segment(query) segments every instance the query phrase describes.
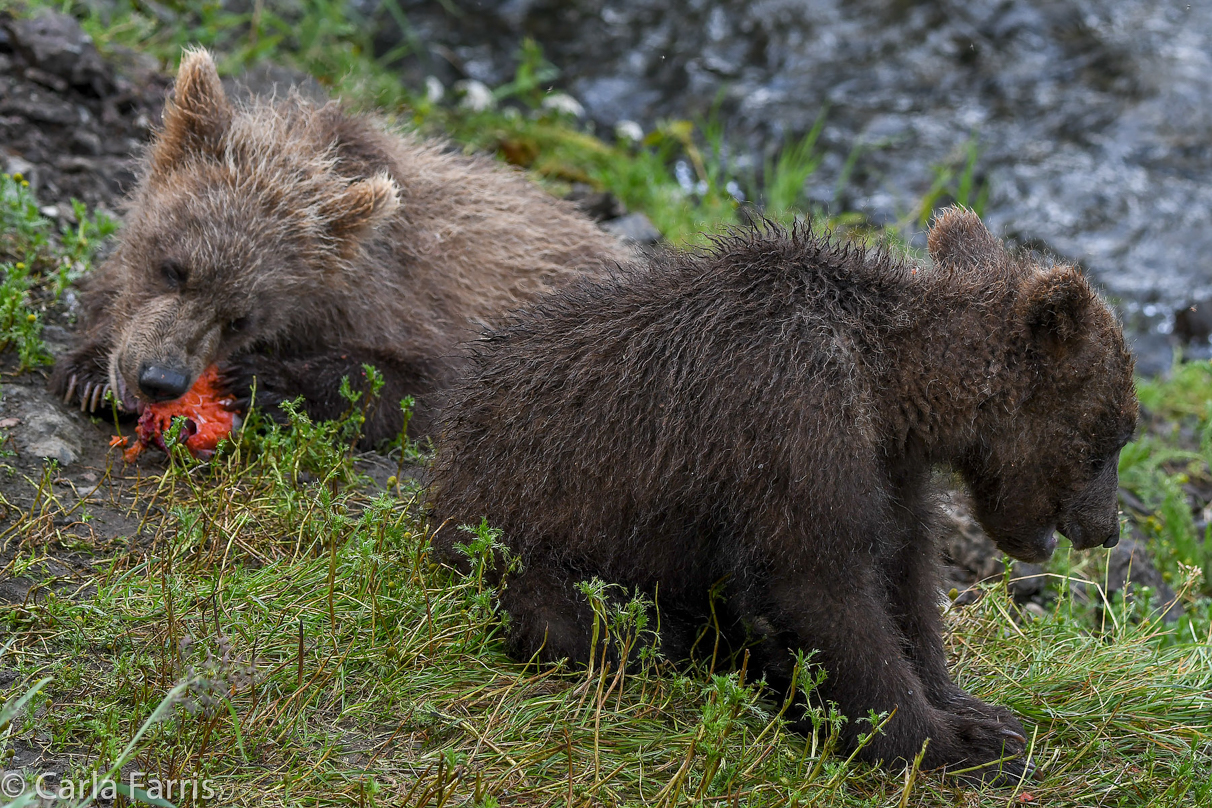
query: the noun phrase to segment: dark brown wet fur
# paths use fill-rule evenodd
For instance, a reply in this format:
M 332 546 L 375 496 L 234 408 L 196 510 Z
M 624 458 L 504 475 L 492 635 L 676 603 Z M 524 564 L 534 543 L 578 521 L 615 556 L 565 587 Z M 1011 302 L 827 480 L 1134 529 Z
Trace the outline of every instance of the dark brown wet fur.
M 929 737 L 924 765 L 956 769 L 1015 758 L 977 774 L 1002 783 L 1022 775 L 1025 732 L 1012 712 L 968 696 L 948 676 L 941 634 L 931 468 L 950 463 L 971 486 L 982 523 L 1006 553 L 1035 562 L 1051 554 L 1056 526 L 1083 549 L 1117 538 L 1116 460 L 1137 419 L 1131 360 L 1116 319 L 1076 269 L 1009 256 L 972 213 L 951 208 L 929 233 L 933 267 L 901 262 L 882 251 L 837 245 L 805 228 L 738 232 L 704 254 L 664 254 L 598 282 L 584 282 L 540 304 L 476 344 L 470 374 L 451 392 L 432 475 L 433 517 L 438 551 L 454 561 L 453 543 L 467 540 L 455 527 L 487 518 L 521 560 L 522 572 L 509 575 L 500 600 L 512 618 L 509 641 L 518 658 L 588 660 L 593 614 L 573 585 L 596 576 L 658 599 L 665 655 L 684 658 L 709 615 L 708 589 L 724 579 L 721 624 L 753 646 L 750 666 L 785 688 L 793 649 L 814 650 L 829 675 L 821 693 L 848 715 L 847 740 L 853 742 L 870 710 L 896 714 L 862 756 L 887 762 L 911 760 Z
M 115 254 L 84 283 L 79 346 L 58 362 L 51 385 L 58 394 L 86 409 L 96 409 L 105 390 L 112 389 L 127 410 L 145 395 L 139 376 L 148 367 L 167 367 L 191 382 L 210 364 L 221 361 L 236 395 L 246 403 L 255 379 L 257 403 L 272 412 L 280 401 L 302 395 L 313 418 L 336 418 L 348 405 L 337 393 L 343 376 L 362 386 L 362 363 L 375 365 L 386 379 L 383 398 L 366 430 L 367 443 L 396 435 L 402 423 L 398 402 L 405 395 L 420 396 L 417 424 L 424 432 L 430 393 L 448 383 L 458 344 L 494 316 L 627 256 L 620 244 L 571 208 L 495 161 L 456 154 L 438 144 L 389 130 L 375 119 L 347 114 L 337 104 L 315 105 L 293 94 L 284 100 L 236 105 L 225 96 L 209 54 L 190 50 L 183 58 L 161 131 L 151 146 Z

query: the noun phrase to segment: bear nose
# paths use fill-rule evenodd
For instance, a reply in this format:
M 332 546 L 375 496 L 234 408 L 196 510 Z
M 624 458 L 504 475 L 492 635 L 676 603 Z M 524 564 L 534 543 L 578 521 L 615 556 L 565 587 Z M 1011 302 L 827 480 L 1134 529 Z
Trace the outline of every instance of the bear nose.
M 152 364 L 144 366 L 140 372 L 138 382 L 140 390 L 146 397 L 156 402 L 170 401 L 179 398 L 189 390 L 189 374 L 184 370 L 169 366 Z

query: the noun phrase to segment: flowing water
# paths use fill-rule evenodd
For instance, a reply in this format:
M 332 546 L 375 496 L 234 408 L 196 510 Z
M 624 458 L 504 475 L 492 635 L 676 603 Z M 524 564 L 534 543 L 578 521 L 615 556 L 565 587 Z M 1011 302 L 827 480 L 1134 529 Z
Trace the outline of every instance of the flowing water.
M 535 38 L 561 73 L 557 83 L 583 103 L 591 120 L 607 129 L 625 118 L 650 129 L 660 117 L 706 118 L 715 106 L 731 143 L 756 164 L 790 137 L 803 135 L 823 113 L 822 164 L 805 189 L 811 201 L 832 209 L 860 210 L 876 221 L 909 221 L 943 165 L 960 166 L 973 139 L 979 147 L 977 180 L 989 183 L 985 219 L 997 234 L 1017 243 L 1044 247 L 1083 265 L 1119 303 L 1132 328 L 1145 371 L 1167 364 L 1173 311 L 1212 297 L 1212 4 L 1149 0 L 984 0 L 913 2 L 818 0 L 572 0 L 453 0 L 414 2 L 401 3 L 414 41 L 429 42 L 428 56 L 415 66 L 448 81 L 467 76 L 496 86 L 512 78 L 518 44 L 525 35 Z

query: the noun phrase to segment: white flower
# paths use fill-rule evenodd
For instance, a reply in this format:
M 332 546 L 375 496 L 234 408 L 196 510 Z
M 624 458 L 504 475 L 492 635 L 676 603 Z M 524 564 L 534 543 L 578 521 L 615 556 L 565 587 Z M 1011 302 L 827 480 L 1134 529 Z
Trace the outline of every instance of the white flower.
M 615 124 L 614 131 L 617 138 L 621 140 L 634 143 L 643 140 L 644 134 L 642 127 L 634 121 L 630 120 L 620 120 Z
M 476 112 L 488 110 L 495 106 L 496 101 L 491 90 L 484 83 L 474 80 L 465 80 L 457 83 L 454 88 L 464 94 L 460 103 L 463 107 Z
M 441 101 L 445 94 L 445 89 L 441 81 L 436 77 L 431 75 L 426 77 L 425 82 L 425 88 L 426 100 L 431 103 L 435 104 Z
M 583 117 L 585 113 L 584 107 L 574 98 L 566 93 L 554 92 L 545 96 L 542 102 L 542 109 L 579 118 Z

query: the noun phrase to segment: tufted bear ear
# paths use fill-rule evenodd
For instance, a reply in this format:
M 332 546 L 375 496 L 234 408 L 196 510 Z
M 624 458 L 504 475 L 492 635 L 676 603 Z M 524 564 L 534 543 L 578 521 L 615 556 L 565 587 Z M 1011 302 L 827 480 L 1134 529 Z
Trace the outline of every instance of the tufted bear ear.
M 953 206 L 945 209 L 935 217 L 928 234 L 928 250 L 935 264 L 967 269 L 975 268 L 991 260 L 999 258 L 1004 254 L 1000 242 L 993 236 L 974 212 L 963 207 Z
M 364 231 L 375 228 L 395 213 L 399 207 L 398 186 L 385 172 L 368 179 L 356 181 L 347 186 L 344 191 L 325 203 L 321 213 L 332 236 L 339 241 L 353 244 Z
M 232 121 L 233 111 L 224 91 L 211 55 L 203 49 L 187 49 L 183 55 L 172 95 L 166 104 L 163 115 L 164 127 L 152 148 L 151 156 L 153 172 L 164 172 L 190 152 L 216 152 Z
M 1089 316 L 1096 299 L 1095 294 L 1087 281 L 1076 268 L 1069 266 L 1058 266 L 1030 273 L 1022 282 L 1016 306 L 1016 311 L 1032 340 L 1054 355 L 1064 354 L 1075 348 L 1089 329 Z

